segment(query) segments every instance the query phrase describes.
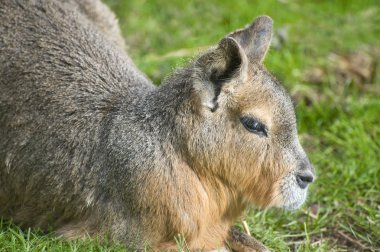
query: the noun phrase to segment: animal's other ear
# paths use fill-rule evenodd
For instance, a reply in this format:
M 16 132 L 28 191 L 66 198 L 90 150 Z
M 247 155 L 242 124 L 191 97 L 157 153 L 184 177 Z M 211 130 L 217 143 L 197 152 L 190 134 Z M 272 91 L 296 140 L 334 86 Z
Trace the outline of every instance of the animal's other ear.
M 211 49 L 199 58 L 196 61 L 197 74 L 201 81 L 195 85 L 195 89 L 202 93 L 202 103 L 213 111 L 217 109 L 218 105 L 217 100 L 223 85 L 228 82 L 235 80 L 239 82 L 244 81 L 247 75 L 248 60 L 243 50 L 235 39 L 227 36 L 220 41 L 216 48 Z
M 271 18 L 267 16 L 261 16 L 256 18 L 254 22 L 245 28 L 235 31 L 227 36 L 235 39 L 243 49 L 246 54 L 248 58 L 251 62 L 262 62 L 269 48 L 272 36 L 272 30 L 273 22 Z

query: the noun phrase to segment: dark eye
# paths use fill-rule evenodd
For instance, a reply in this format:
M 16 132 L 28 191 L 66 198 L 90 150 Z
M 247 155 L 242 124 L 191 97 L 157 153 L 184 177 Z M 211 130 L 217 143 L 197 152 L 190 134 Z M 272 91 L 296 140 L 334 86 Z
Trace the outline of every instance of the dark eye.
M 247 130 L 260 136 L 267 136 L 266 126 L 262 123 L 255 119 L 251 117 L 243 117 L 240 119 L 242 123 Z

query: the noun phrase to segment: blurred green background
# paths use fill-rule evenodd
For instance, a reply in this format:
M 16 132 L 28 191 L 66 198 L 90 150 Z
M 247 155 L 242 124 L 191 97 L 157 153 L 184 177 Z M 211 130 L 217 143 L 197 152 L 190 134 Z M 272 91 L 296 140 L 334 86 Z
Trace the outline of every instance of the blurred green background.
M 275 31 L 272 47 L 265 61 L 267 68 L 280 79 L 291 94 L 296 104 L 300 138 L 317 171 L 318 179 L 311 187 L 309 199 L 301 210 L 292 212 L 275 209 L 266 210 L 250 209 L 243 218 L 249 225 L 251 233 L 274 251 L 380 251 L 380 56 L 380 0 L 340 1 L 335 0 L 295 1 L 288 0 L 246 1 L 224 1 L 208 0 L 183 1 L 165 0 L 158 1 L 136 0 L 107 0 L 106 2 L 116 13 L 129 48 L 128 52 L 139 67 L 144 72 L 157 84 L 175 68 L 186 64 L 191 57 L 217 42 L 228 33 L 249 23 L 258 15 L 266 14 L 273 18 Z M 37 231 L 23 230 L 9 223 L 1 223 L 0 248 L 9 248 L 4 251 L 123 251 L 123 247 L 113 244 L 101 244 L 95 240 L 68 242 Z

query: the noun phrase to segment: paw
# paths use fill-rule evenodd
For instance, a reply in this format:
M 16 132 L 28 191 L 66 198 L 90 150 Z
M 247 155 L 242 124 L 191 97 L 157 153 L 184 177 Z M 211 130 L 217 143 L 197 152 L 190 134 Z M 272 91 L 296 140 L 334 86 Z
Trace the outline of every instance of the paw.
M 230 236 L 229 245 L 233 251 L 240 252 L 270 252 L 270 250 L 260 242 L 253 237 L 247 235 L 236 228 L 232 227 L 230 231 Z

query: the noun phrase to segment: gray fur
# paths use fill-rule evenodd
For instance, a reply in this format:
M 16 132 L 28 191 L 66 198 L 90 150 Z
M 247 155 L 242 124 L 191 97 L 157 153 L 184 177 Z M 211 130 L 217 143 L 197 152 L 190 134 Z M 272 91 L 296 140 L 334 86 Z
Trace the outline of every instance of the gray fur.
M 153 85 L 135 67 L 127 56 L 118 48 L 110 43 L 97 27 L 70 2 L 61 3 L 54 1 L 2 1 L 0 8 L 1 23 L 0 28 L 0 123 L 1 127 L 0 156 L 0 215 L 6 218 L 13 218 L 15 222 L 47 229 L 49 224 L 54 228 L 66 225 L 83 225 L 75 222 L 90 222 L 97 226 L 97 218 L 109 218 L 104 212 L 118 212 L 113 201 L 119 202 L 129 196 L 120 193 L 114 189 L 129 186 L 127 181 L 118 181 L 117 178 L 125 178 L 138 163 L 132 164 L 129 170 L 123 166 L 129 156 L 137 156 L 144 152 L 151 155 L 153 151 L 147 142 L 146 128 L 133 126 L 139 120 L 149 120 L 140 116 L 130 108 L 138 107 L 143 110 L 147 101 L 141 99 L 153 90 Z M 134 139 L 134 143 L 113 143 L 126 134 L 133 134 L 142 139 Z M 101 216 L 89 217 L 95 220 L 85 220 L 82 216 L 90 215 L 87 211 L 94 212 Z M 108 225 L 118 225 L 117 221 L 112 219 L 104 221 Z M 149 158 L 145 155 L 140 162 Z M 131 118 L 122 122 L 125 117 Z

